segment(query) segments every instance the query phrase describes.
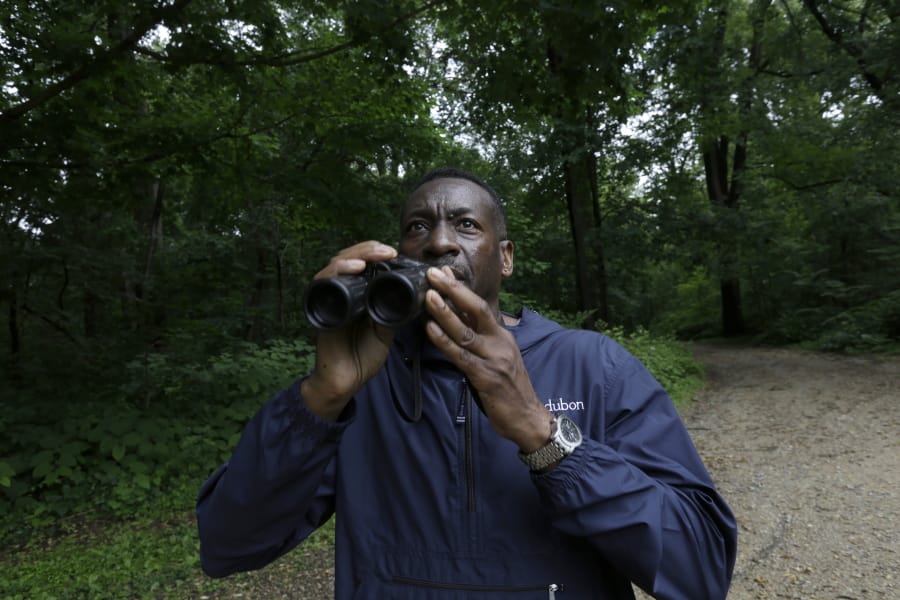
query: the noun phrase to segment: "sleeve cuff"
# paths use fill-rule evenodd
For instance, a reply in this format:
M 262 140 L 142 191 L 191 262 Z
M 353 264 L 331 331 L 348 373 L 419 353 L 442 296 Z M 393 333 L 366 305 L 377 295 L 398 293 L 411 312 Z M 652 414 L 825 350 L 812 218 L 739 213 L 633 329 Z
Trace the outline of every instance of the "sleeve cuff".
M 303 378 L 293 384 L 286 392 L 288 399 L 294 399 L 291 403 L 292 409 L 290 413 L 292 428 L 302 435 L 319 438 L 325 440 L 336 440 L 340 438 L 346 428 L 355 420 L 356 412 L 356 403 L 355 398 L 351 399 L 340 415 L 337 421 L 333 422 L 321 418 L 310 410 L 303 399 L 300 391 Z
M 564 458 L 551 470 L 545 473 L 531 473 L 532 480 L 539 489 L 543 492 L 554 488 L 558 489 L 571 486 L 580 479 L 585 469 L 585 461 L 589 460 L 590 454 L 585 440 L 569 455 Z

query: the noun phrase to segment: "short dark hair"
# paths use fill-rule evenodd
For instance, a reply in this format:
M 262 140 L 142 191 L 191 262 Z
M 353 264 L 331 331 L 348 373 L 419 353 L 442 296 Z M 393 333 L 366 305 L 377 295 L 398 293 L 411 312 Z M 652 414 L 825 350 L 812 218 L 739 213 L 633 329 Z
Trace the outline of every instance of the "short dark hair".
M 473 173 L 454 167 L 439 167 L 427 173 L 417 181 L 412 191 L 417 190 L 426 183 L 437 179 L 454 178 L 467 180 L 477 185 L 487 192 L 491 199 L 494 207 L 494 220 L 497 227 L 498 237 L 502 240 L 506 240 L 508 235 L 506 217 L 499 194 L 485 181 Z

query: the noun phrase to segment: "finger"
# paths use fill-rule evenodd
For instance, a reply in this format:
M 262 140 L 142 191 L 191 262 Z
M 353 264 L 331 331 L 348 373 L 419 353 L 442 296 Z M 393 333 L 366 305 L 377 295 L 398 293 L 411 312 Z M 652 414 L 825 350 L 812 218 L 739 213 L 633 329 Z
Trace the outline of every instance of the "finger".
M 464 320 L 452 310 L 445 300 L 434 290 L 428 290 L 425 295 L 425 302 L 429 313 L 434 318 L 433 322 L 438 329 L 434 332 L 436 336 L 446 338 L 441 340 L 445 354 L 458 354 L 464 350 L 482 358 L 485 354 L 484 347 L 484 338 Z
M 353 275 L 361 273 L 365 268 L 367 264 L 365 260 L 353 258 L 345 258 L 333 257 L 325 268 L 318 272 L 313 279 L 319 279 L 344 275 Z
M 483 359 L 470 350 L 472 349 L 458 345 L 436 321 L 430 321 L 425 325 L 426 333 L 434 346 L 444 353 L 454 365 L 466 374 L 472 382 L 477 380 L 477 374 L 483 363 Z
M 328 265 L 316 274 L 315 279 L 345 275 L 354 275 L 363 272 L 368 261 L 389 260 L 397 257 L 397 251 L 392 247 L 376 241 L 366 241 L 344 249 L 331 259 Z
M 338 255 L 340 257 L 353 258 L 357 258 L 369 261 L 376 260 L 389 260 L 394 258 L 398 255 L 396 249 L 390 246 L 374 240 L 367 241 L 358 243 L 342 250 Z
M 441 270 L 432 267 L 427 273 L 428 279 L 431 286 L 449 301 L 455 311 L 460 317 L 464 321 L 478 332 L 490 331 L 492 324 L 496 326 L 496 320 L 486 302 L 454 277 L 449 269 Z

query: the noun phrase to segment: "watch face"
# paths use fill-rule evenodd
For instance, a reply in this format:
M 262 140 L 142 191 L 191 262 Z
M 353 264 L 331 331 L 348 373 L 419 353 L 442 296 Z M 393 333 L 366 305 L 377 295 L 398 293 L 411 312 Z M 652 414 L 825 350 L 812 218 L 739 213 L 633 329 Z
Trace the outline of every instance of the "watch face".
M 581 440 L 581 433 L 575 422 L 568 418 L 563 417 L 559 419 L 559 430 L 563 439 L 572 444 L 578 444 Z

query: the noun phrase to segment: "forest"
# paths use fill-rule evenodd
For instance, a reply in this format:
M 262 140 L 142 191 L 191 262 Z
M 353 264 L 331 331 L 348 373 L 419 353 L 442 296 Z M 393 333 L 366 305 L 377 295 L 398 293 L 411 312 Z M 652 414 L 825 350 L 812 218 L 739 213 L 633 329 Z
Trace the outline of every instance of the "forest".
M 659 2 L 392 0 L 99 0 L 14 0 L 0 4 L 0 282 L 4 326 L 0 331 L 0 561 L 18 561 L 16 578 L 0 585 L 0 595 L 24 598 L 43 570 L 17 555 L 88 524 L 163 523 L 179 536 L 165 555 L 142 556 L 153 576 L 128 582 L 135 597 L 198 566 L 192 525 L 186 523 L 198 485 L 232 449 L 246 420 L 272 392 L 309 371 L 314 333 L 305 319 L 301 300 L 308 281 L 339 249 L 368 238 L 395 244 L 400 206 L 418 178 L 433 167 L 450 165 L 476 172 L 500 191 L 516 248 L 516 274 L 505 283 L 504 308 L 529 306 L 569 326 L 597 329 L 623 341 L 673 393 L 700 377 L 680 341 L 714 337 L 840 352 L 898 352 L 900 345 L 900 4 L 895 0 L 718 0 Z M 110 582 L 96 574 L 59 588 L 99 594 Z M 171 567 L 172 546 L 183 553 Z

